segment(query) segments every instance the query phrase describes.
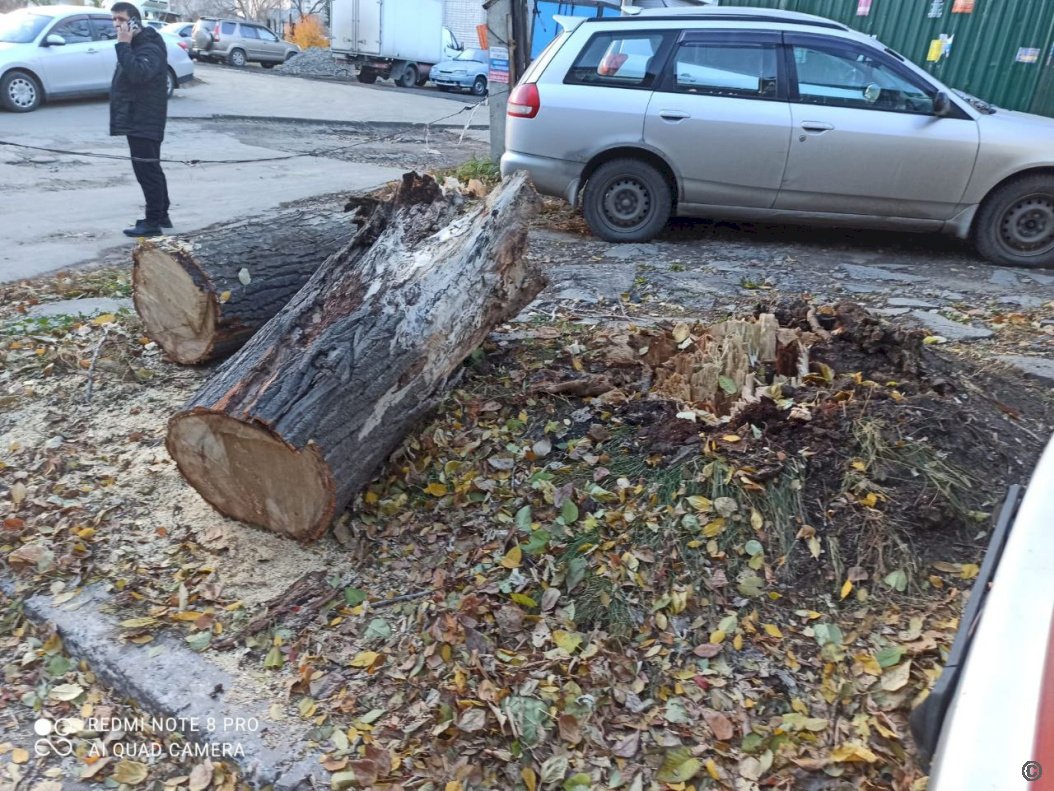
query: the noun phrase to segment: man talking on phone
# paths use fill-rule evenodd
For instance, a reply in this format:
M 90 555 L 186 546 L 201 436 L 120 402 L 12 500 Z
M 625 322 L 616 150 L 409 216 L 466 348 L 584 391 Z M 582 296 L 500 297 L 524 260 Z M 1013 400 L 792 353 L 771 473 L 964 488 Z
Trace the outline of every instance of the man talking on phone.
M 144 27 L 138 7 L 128 2 L 118 2 L 111 7 L 112 20 L 117 32 L 116 56 L 117 62 L 110 93 L 110 136 L 123 135 L 127 137 L 134 172 L 143 192 L 146 207 L 144 218 L 140 218 L 133 227 L 124 230 L 124 234 L 134 237 L 162 235 L 162 228 L 171 228 L 167 183 L 159 160 L 167 116 L 167 57 L 166 46 L 160 34 L 150 26 Z

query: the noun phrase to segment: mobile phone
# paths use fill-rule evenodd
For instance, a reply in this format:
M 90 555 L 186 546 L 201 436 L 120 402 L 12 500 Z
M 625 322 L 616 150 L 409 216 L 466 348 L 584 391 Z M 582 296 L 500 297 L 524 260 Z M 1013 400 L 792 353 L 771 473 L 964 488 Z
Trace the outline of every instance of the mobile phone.
M 140 25 L 137 19 L 131 17 L 128 21 L 128 31 L 133 32 L 140 30 Z

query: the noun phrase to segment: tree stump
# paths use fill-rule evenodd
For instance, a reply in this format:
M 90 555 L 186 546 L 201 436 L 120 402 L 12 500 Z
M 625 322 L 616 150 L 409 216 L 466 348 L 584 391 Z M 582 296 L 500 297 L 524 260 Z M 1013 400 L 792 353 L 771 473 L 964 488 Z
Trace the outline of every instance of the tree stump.
M 296 294 L 326 258 L 348 245 L 360 253 L 363 248 L 355 233 L 378 205 L 374 199 L 361 199 L 346 206 L 355 211 L 350 216 L 331 202 L 316 207 L 291 209 L 263 217 L 209 228 L 188 236 L 174 236 L 140 242 L 133 253 L 133 301 L 147 333 L 175 363 L 196 364 L 223 357 L 237 350 Z
M 433 180 L 407 173 L 389 219 L 377 210 L 360 233 L 384 226 L 369 249 L 349 260 L 344 251 L 328 259 L 290 303 L 229 360 L 169 423 L 167 447 L 186 480 L 221 513 L 302 540 L 318 537 L 366 484 L 409 431 L 441 399 L 467 357 L 495 325 L 513 317 L 545 287 L 541 273 L 524 260 L 529 219 L 537 211 L 538 199 L 523 173 L 511 178 L 476 209 L 451 223 L 452 207 Z M 428 195 L 431 202 L 405 206 L 407 194 Z

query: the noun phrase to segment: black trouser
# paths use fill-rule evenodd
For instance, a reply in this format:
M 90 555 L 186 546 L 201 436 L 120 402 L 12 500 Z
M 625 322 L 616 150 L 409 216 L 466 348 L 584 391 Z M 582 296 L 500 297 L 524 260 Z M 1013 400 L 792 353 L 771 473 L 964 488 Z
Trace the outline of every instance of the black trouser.
M 168 214 L 169 202 L 166 179 L 159 162 L 147 162 L 138 160 L 160 160 L 161 142 L 131 135 L 127 137 L 135 175 L 142 189 L 146 206 L 145 218 L 149 224 L 157 224 Z

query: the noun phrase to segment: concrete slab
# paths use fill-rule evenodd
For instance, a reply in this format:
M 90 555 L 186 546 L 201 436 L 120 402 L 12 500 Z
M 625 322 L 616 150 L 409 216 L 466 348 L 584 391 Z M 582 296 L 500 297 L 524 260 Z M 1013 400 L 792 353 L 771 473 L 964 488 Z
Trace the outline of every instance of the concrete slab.
M 178 637 L 163 634 L 147 645 L 138 646 L 123 640 L 117 619 L 110 613 L 111 595 L 102 587 L 93 584 L 69 601 L 56 607 L 51 596 L 35 595 L 25 601 L 25 614 L 35 621 L 54 624 L 70 656 L 87 661 L 99 678 L 114 691 L 136 701 L 148 716 L 175 719 L 189 740 L 214 747 L 210 749 L 236 764 L 253 787 L 273 786 L 274 791 L 301 791 L 326 782 L 319 762 L 320 754 L 308 752 L 303 737 L 310 724 L 286 719 L 277 724 L 269 719 L 267 707 L 272 693 L 254 687 L 246 677 L 235 676 L 210 661 L 207 654 L 194 653 Z M 5 590 L 13 590 L 11 578 L 0 580 Z
M 854 278 L 861 280 L 870 280 L 900 282 L 907 283 L 923 281 L 924 277 L 872 266 L 842 263 L 841 268 Z
M 1039 357 L 1033 357 L 1021 355 L 1001 355 L 996 359 L 1016 369 L 1030 378 L 1035 379 L 1049 386 L 1054 387 L 1054 359 Z
M 950 341 L 956 341 L 963 342 L 988 338 L 994 334 L 991 330 L 975 327 L 951 320 L 935 312 L 915 310 L 910 314 L 934 334 L 945 337 Z
M 129 299 L 93 298 L 84 298 L 45 303 L 31 307 L 28 311 L 29 317 L 76 316 L 89 317 L 109 313 L 115 313 L 121 310 L 134 310 L 133 300 Z
M 913 298 L 897 297 L 891 297 L 886 300 L 887 305 L 891 307 L 916 308 L 925 309 L 934 308 L 938 306 L 928 301 Z

